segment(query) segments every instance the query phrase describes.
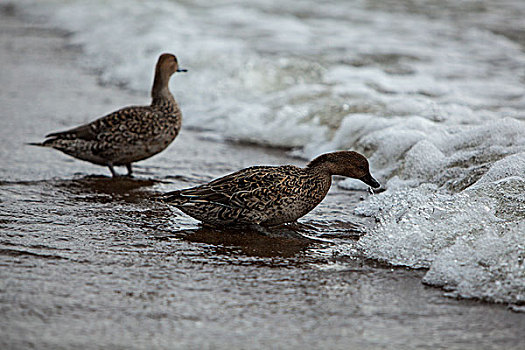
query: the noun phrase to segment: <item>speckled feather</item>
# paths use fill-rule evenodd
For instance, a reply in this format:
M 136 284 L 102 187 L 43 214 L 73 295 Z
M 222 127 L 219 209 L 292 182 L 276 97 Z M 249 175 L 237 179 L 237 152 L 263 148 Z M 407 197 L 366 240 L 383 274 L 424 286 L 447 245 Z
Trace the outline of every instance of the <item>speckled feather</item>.
M 74 157 L 100 165 L 108 166 L 115 177 L 113 166 L 124 165 L 128 166 L 128 175 L 131 175 L 131 163 L 146 159 L 164 150 L 177 136 L 181 127 L 182 115 L 179 107 L 169 90 L 168 85 L 171 75 L 179 70 L 176 56 L 169 54 L 162 54 L 156 64 L 155 77 L 151 93 L 152 97 L 151 106 L 134 106 L 123 108 L 87 124 L 66 131 L 51 133 L 46 136 L 47 140 L 42 143 L 32 143 L 36 145 L 54 148 Z
M 188 215 L 206 223 L 216 226 L 238 224 L 258 224 L 266 226 L 271 226 L 294 221 L 308 213 L 322 201 L 328 192 L 331 185 L 331 175 L 335 174 L 349 176 L 358 177 L 376 187 L 380 185 L 369 175 L 367 159 L 354 152 L 346 152 L 352 154 L 352 160 L 356 160 L 361 164 L 338 168 L 330 167 L 330 161 L 345 161 L 344 157 L 337 157 L 324 160 L 320 157 L 321 161 L 314 160 L 305 168 L 300 168 L 292 165 L 278 166 L 257 166 L 244 169 L 217 179 L 209 183 L 195 187 L 167 193 L 160 198 L 164 201 L 170 203 Z M 366 169 L 361 170 L 362 165 L 366 165 Z M 342 152 L 335 152 L 330 155 L 336 155 Z
M 70 130 L 46 135 L 51 139 L 45 140 L 44 145 L 52 147 L 76 158 L 84 160 L 100 165 L 125 165 L 148 158 L 164 150 L 177 136 L 181 127 L 182 115 L 176 102 L 167 100 L 162 104 L 153 104 L 149 106 L 133 106 L 124 108 L 114 112 L 85 125 Z

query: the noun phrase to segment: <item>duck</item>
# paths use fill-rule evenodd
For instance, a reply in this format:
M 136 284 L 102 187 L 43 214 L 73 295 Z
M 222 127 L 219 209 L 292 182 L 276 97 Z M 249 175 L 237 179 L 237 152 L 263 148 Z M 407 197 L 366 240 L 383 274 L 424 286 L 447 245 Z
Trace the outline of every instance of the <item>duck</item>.
M 131 177 L 133 172 L 132 167 L 133 163 L 149 158 L 167 148 L 178 135 L 182 124 L 182 114 L 180 108 L 169 89 L 169 81 L 172 75 L 177 72 L 184 72 L 188 70 L 179 68 L 178 61 L 175 55 L 168 53 L 160 55 L 156 64 L 153 85 L 151 91 L 151 104 L 147 106 L 131 106 L 120 109 L 91 122 L 65 131 L 55 132 L 46 135 L 46 140 L 40 143 L 28 143 L 31 145 L 52 148 L 78 159 L 90 162 L 94 164 L 108 167 L 113 177 L 119 176 L 115 171 L 114 166 L 125 166 L 127 170 L 127 176 Z
M 224 176 L 203 185 L 169 192 L 156 197 L 160 201 L 168 204 L 209 226 L 276 226 L 295 221 L 313 210 L 326 196 L 331 186 L 332 176 L 338 175 L 357 179 L 374 188 L 379 188 L 381 184 L 371 175 L 367 158 L 359 153 L 352 151 L 338 151 L 320 155 L 311 161 L 303 168 L 292 165 L 274 166 L 252 166 Z

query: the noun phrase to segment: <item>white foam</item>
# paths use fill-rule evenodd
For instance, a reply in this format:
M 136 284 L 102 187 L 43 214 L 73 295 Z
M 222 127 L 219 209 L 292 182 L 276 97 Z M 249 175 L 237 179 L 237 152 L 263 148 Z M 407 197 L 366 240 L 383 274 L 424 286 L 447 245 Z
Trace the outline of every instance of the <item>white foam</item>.
M 447 295 L 482 299 L 488 301 L 509 303 L 517 305 L 525 303 L 525 286 L 523 282 L 525 274 L 525 221 L 514 223 L 506 223 L 485 228 L 475 235 L 465 235 L 458 237 L 454 244 L 442 251 L 434 260 L 430 269 L 422 281 L 428 284 L 443 287 L 450 291 Z
M 525 153 L 522 152 L 508 156 L 494 163 L 490 168 L 474 185 L 478 185 L 495 182 L 499 180 L 504 179 L 515 176 L 525 177 Z
M 523 261 L 525 254 L 525 177 L 511 176 L 492 182 L 481 182 L 457 194 L 444 193 L 434 185 L 423 185 L 416 188 L 405 187 L 374 196 L 369 202 L 356 210 L 363 215 L 374 215 L 379 212 L 380 223 L 372 233 L 361 238 L 358 245 L 367 256 L 393 264 L 421 268 L 431 268 L 423 280 L 427 283 L 445 287 L 456 292 L 463 297 L 472 297 L 501 302 L 522 303 L 525 289 L 525 265 Z

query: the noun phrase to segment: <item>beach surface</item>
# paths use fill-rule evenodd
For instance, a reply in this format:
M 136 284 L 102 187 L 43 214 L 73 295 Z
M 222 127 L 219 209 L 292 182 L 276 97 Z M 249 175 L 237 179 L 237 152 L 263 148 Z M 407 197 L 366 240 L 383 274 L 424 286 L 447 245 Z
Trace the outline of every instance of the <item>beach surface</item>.
M 363 258 L 355 247 L 358 237 L 370 230 L 374 220 L 353 214 L 352 208 L 369 195 L 366 191 L 346 191 L 335 185 L 323 203 L 304 218 L 296 231 L 319 240 L 303 239 L 285 234 L 266 237 L 250 231 L 222 231 L 200 228 L 196 221 L 149 199 L 157 193 L 198 184 L 243 167 L 258 164 L 305 164 L 304 160 L 289 157 L 285 150 L 227 142 L 219 133 L 184 129 L 167 151 L 136 165 L 136 179 L 111 179 L 107 169 L 72 159 L 55 151 L 25 146 L 25 142 L 39 142 L 46 133 L 76 126 L 125 105 L 149 103 L 149 96 L 100 83 L 96 74 L 77 66 L 83 51 L 69 42 L 67 33 L 19 15 L 14 7 L 4 6 L 0 15 L 1 106 L 0 135 L 0 345 L 2 349 L 258 349 L 524 349 L 525 314 L 510 311 L 506 306 L 444 297 L 444 290 L 423 285 L 420 280 L 427 270 L 394 268 Z M 191 73 L 174 77 L 174 96 L 191 82 Z

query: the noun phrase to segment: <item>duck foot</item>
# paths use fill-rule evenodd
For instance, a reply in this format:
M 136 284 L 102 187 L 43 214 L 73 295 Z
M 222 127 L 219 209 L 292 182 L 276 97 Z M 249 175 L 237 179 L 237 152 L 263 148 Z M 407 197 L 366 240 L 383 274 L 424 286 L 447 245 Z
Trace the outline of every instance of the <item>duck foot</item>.
M 107 165 L 111 173 L 113 178 L 133 178 L 133 173 L 131 164 L 126 164 L 126 167 L 128 171 L 128 173 L 124 175 L 118 174 L 115 170 L 113 166 L 114 165 Z
M 132 172 L 133 174 L 132 167 L 131 163 L 127 164 L 126 163 L 127 172 L 128 170 L 127 176 L 129 177 L 133 177 Z

